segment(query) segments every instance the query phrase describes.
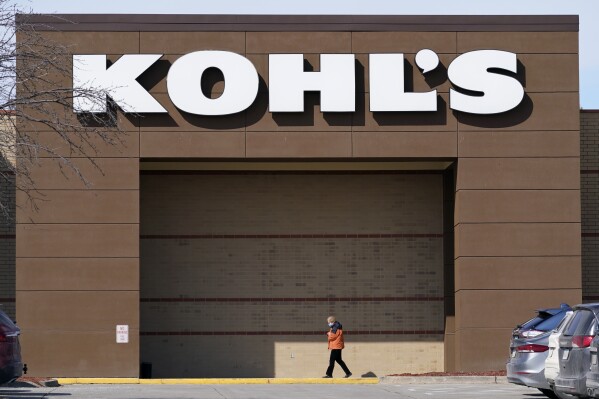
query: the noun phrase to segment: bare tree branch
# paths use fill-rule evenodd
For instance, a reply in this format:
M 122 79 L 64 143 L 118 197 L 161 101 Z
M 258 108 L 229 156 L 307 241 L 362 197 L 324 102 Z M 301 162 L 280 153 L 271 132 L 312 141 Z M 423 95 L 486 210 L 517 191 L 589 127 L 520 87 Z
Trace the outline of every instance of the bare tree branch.
M 92 103 L 105 104 L 107 100 L 107 92 L 98 90 L 72 89 L 73 64 L 71 55 L 74 50 L 68 45 L 52 39 L 47 27 L 40 33 L 41 26 L 30 22 L 31 13 L 20 10 L 10 1 L 0 0 L 0 185 L 16 185 L 16 190 L 26 193 L 31 205 L 35 207 L 35 200 L 43 197 L 36 189 L 36 182 L 31 173 L 39 164 L 41 158 L 53 158 L 65 176 L 73 174 L 87 186 L 91 185 L 79 168 L 81 162 L 74 159 L 83 159 L 101 171 L 94 158 L 98 153 L 98 145 L 117 146 L 122 143 L 124 131 L 119 127 L 123 117 L 112 103 L 107 113 L 74 114 L 73 109 L 73 100 L 80 97 Z M 0 212 L 6 214 L 10 211 L 0 198 Z

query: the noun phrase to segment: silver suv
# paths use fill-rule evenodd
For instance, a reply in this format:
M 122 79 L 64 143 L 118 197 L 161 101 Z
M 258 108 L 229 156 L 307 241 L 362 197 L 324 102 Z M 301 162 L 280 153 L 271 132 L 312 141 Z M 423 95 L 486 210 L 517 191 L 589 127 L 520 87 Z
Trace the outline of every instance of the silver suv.
M 591 365 L 591 352 L 590 347 L 593 339 L 597 331 L 597 315 L 599 312 L 599 303 L 589 304 L 578 305 L 573 308 L 574 312 L 572 317 L 569 321 L 559 339 L 559 374 L 555 377 L 554 388 L 555 392 L 585 397 L 587 396 L 586 377 Z

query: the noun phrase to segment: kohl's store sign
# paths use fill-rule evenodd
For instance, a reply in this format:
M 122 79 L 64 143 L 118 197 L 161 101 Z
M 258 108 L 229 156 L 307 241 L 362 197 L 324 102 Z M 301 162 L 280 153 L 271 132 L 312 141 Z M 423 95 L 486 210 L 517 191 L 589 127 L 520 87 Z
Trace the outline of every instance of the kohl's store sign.
M 247 58 L 236 53 L 224 51 L 195 51 L 182 56 L 172 64 L 167 75 L 168 94 L 173 104 L 182 111 L 199 115 L 227 115 L 242 112 L 252 105 L 258 95 L 259 77 L 255 67 Z M 320 72 L 304 72 L 304 54 L 269 54 L 269 112 L 304 112 L 304 92 L 313 91 L 320 92 L 320 108 L 322 112 L 356 112 L 356 71 L 354 54 L 320 54 Z M 448 77 L 453 86 L 449 93 L 449 107 L 454 110 L 472 114 L 499 114 L 517 107 L 524 98 L 524 87 L 514 76 L 517 71 L 517 55 L 511 52 L 496 50 L 478 50 L 461 54 L 452 61 L 447 70 Z M 163 54 L 125 54 L 107 69 L 107 55 L 73 55 L 73 89 L 82 93 L 93 91 L 105 92 L 124 112 L 143 113 L 167 113 L 166 109 L 135 80 L 160 58 Z M 406 92 L 404 77 L 404 54 L 400 53 L 369 54 L 369 78 L 370 112 L 437 112 L 437 90 L 422 92 Z M 224 76 L 225 89 L 218 98 L 209 98 L 203 94 L 201 85 L 202 75 L 209 68 L 218 68 Z M 101 113 L 107 111 L 107 102 L 75 94 L 74 113 Z M 415 62 L 424 75 L 439 67 L 439 56 L 431 50 L 423 49 L 416 54 Z

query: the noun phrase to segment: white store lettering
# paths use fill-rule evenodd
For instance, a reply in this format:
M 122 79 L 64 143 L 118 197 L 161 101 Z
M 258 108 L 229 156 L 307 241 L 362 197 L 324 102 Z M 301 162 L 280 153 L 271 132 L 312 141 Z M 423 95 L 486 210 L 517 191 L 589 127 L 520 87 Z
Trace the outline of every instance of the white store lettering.
M 244 111 L 254 102 L 258 94 L 259 76 L 253 64 L 242 55 L 225 51 L 196 51 L 182 56 L 173 63 L 167 74 L 167 90 L 172 103 L 181 110 L 195 115 L 229 115 Z M 356 63 L 354 54 L 321 54 L 319 72 L 304 71 L 304 54 L 270 54 L 269 59 L 269 112 L 304 112 L 304 92 L 320 92 L 320 112 L 356 112 Z M 517 72 L 517 55 L 511 52 L 496 50 L 478 50 L 459 55 L 449 64 L 447 77 L 454 87 L 449 90 L 449 107 L 454 110 L 474 114 L 499 114 L 517 107 L 524 99 L 524 87 L 513 75 Z M 163 56 L 160 54 L 125 54 L 110 67 L 106 68 L 106 55 L 73 55 L 73 89 L 79 92 L 103 90 L 124 112 L 145 113 L 167 113 L 166 109 L 161 105 L 135 80 Z M 370 112 L 437 112 L 437 90 L 422 92 L 407 92 L 404 71 L 404 53 L 369 54 L 369 74 Z M 209 68 L 218 68 L 224 76 L 225 88 L 219 98 L 208 98 L 201 90 L 202 75 Z M 107 110 L 106 102 L 93 101 L 82 95 L 74 95 L 73 112 L 103 113 Z M 439 64 L 438 54 L 425 48 L 416 54 L 416 64 L 424 75 L 436 69 Z

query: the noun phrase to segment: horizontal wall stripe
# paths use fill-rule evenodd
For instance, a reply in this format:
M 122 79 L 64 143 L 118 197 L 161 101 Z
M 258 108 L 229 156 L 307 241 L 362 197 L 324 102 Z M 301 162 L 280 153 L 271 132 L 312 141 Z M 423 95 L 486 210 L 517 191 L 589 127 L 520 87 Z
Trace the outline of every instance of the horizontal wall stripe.
M 308 297 L 292 298 L 294 297 L 278 298 L 219 298 L 141 298 L 139 302 L 227 302 L 395 302 L 418 301 L 444 301 L 444 297 L 423 297 L 342 297 L 328 298 L 318 297 L 312 298 Z
M 581 170 L 581 174 L 599 174 L 599 170 Z
M 16 239 L 16 234 L 0 234 L 0 239 Z
M 585 237 L 599 237 L 599 233 L 597 232 L 584 232 L 580 234 L 582 235 L 580 236 Z
M 242 335 L 247 336 L 277 336 L 281 335 L 306 336 L 311 336 L 315 335 L 322 336 L 326 334 L 326 331 L 173 331 L 151 332 L 145 332 L 141 331 L 139 336 L 238 336 Z M 344 330 L 344 335 L 443 335 L 446 333 L 441 330 L 381 330 L 369 331 L 365 330 L 347 331 Z
M 442 174 L 444 170 L 422 170 L 418 171 L 412 170 L 315 170 L 278 170 L 270 171 L 248 170 L 217 171 L 211 170 L 140 170 L 141 175 L 204 175 L 407 175 L 438 174 Z
M 0 303 L 15 303 L 16 299 L 14 298 L 0 298 Z
M 287 239 L 332 238 L 442 238 L 443 234 L 434 233 L 424 234 L 396 233 L 384 234 L 373 233 L 375 234 L 237 234 L 233 235 L 213 234 L 185 235 L 140 235 L 140 239 Z
M 582 299 L 584 301 L 597 301 L 599 300 L 599 296 L 583 296 Z

